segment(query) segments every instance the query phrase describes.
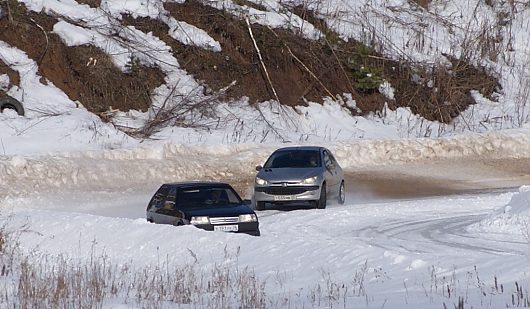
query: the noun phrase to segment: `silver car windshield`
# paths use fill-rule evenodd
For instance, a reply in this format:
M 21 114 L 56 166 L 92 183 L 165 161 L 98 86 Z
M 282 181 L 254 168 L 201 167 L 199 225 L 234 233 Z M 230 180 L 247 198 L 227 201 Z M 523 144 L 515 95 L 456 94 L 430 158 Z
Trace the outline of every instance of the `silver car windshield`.
M 318 150 L 286 150 L 284 151 L 278 151 L 273 153 L 267 161 L 264 166 L 264 168 L 308 168 L 321 167 L 321 162 L 319 152 Z

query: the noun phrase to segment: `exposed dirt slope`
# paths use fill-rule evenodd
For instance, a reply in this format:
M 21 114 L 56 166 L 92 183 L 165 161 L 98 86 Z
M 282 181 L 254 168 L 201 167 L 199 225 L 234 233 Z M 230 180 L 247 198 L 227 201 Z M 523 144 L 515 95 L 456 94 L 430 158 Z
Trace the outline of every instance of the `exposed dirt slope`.
M 92 112 L 98 113 L 106 111 L 111 107 L 127 111 L 128 109 L 145 110 L 151 105 L 150 94 L 152 90 L 162 84 L 164 76 L 162 72 L 156 68 L 142 68 L 130 74 L 125 74 L 113 64 L 108 55 L 101 50 L 93 46 L 86 46 L 72 47 L 66 46 L 58 36 L 51 31 L 57 19 L 43 13 L 28 12 L 21 4 L 18 9 L 20 13 L 11 20 L 4 18 L 0 19 L 0 40 L 25 51 L 29 57 L 37 62 L 43 83 L 50 81 L 66 93 L 70 99 L 79 101 Z M 91 65 L 91 59 L 97 59 L 97 65 Z
M 324 97 L 336 97 L 346 93 L 351 94 L 360 110 L 352 110 L 355 115 L 381 110 L 386 102 L 393 109 L 399 106 L 406 107 L 430 120 L 436 120 L 447 123 L 474 102 L 469 91 L 476 89 L 488 97 L 499 88 L 498 82 L 483 69 L 474 67 L 460 59 L 449 58 L 453 67 L 428 70 L 418 65 L 385 58 L 371 48 L 354 41 L 345 42 L 330 30 L 322 20 L 314 17 L 312 12 L 302 7 L 292 7 L 292 11 L 320 29 L 327 36 L 317 41 L 310 41 L 291 31 L 270 28 L 255 24 L 250 27 L 263 56 L 263 65 L 260 61 L 246 22 L 225 11 L 216 9 L 196 0 L 189 0 L 182 3 L 165 3 L 165 7 L 176 20 L 184 21 L 205 31 L 221 44 L 222 52 L 215 52 L 177 42 L 168 33 L 169 27 L 158 19 L 123 17 L 123 25 L 132 25 L 146 33 L 151 32 L 169 45 L 182 67 L 215 92 L 237 81 L 227 94 L 229 98 L 249 97 L 251 103 L 274 99 L 276 93 L 282 104 L 293 106 L 302 105 L 309 101 L 322 102 Z M 17 18 L 13 20 L 3 17 L 0 21 L 0 39 L 23 50 L 38 63 L 41 75 L 60 88 L 73 100 L 78 100 L 91 111 L 100 112 L 107 110 L 110 106 L 124 110 L 134 109 L 145 110 L 150 104 L 150 92 L 163 82 L 163 75 L 158 69 L 143 67 L 132 74 L 125 74 L 115 67 L 102 51 L 92 46 L 68 47 L 51 31 L 56 19 L 47 15 L 28 12 L 20 5 L 17 9 Z M 383 80 L 389 81 L 395 90 L 395 99 L 385 98 L 379 91 L 379 86 Z M 84 0 L 80 2 L 96 7 L 100 5 L 100 0 Z M 91 56 L 98 59 L 98 66 L 89 66 Z M 413 82 L 413 75 L 422 77 L 424 82 Z M 270 75 L 271 82 L 265 77 L 264 65 Z M 258 10 L 265 7 L 253 5 Z M 7 69 L 0 67 L 0 74 Z M 44 27 L 44 33 L 37 25 Z

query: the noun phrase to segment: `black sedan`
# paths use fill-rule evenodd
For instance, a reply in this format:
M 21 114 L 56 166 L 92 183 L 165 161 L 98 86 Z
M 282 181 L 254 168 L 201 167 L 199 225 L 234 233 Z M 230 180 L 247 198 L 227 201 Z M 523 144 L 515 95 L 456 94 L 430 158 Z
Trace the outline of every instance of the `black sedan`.
M 250 201 L 243 201 L 237 193 L 229 184 L 214 182 L 183 182 L 163 184 L 154 195 L 148 205 L 146 212 L 147 221 L 161 224 L 184 225 L 190 224 L 202 229 L 207 230 L 245 233 L 256 236 L 260 235 L 258 218 L 253 210 L 249 207 Z

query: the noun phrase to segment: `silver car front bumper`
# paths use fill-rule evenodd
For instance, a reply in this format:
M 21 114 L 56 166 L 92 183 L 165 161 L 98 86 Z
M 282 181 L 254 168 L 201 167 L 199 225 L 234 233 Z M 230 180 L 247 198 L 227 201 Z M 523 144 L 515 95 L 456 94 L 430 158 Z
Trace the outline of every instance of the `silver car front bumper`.
M 296 186 L 255 186 L 254 191 L 254 198 L 256 202 L 270 202 L 272 203 L 304 201 L 314 201 L 319 199 L 320 197 L 321 186 L 316 185 L 308 186 L 302 186 L 298 185 Z

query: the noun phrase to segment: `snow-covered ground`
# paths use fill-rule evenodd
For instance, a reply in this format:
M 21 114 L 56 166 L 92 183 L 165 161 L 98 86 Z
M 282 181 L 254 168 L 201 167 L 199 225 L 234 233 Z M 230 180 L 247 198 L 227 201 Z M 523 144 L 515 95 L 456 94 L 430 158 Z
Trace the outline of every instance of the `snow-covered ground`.
M 528 190 L 468 194 L 383 202 L 354 202 L 357 198 L 350 194 L 345 205 L 332 204 L 326 210 L 296 209 L 289 211 L 267 210 L 258 213 L 262 237 L 216 232 L 207 232 L 191 227 L 178 227 L 149 224 L 144 219 L 145 206 L 152 193 L 152 188 L 133 188 L 125 191 L 43 194 L 4 199 L 4 213 L 10 230 L 24 230 L 18 237 L 20 250 L 35 264 L 52 261 L 59 256 L 73 264 L 103 256 L 106 263 L 140 269 L 160 264 L 160 259 L 170 267 L 183 267 L 194 263 L 198 265 L 197 272 L 207 273 L 221 265 L 233 270 L 249 268 L 265 283 L 266 294 L 275 307 L 295 308 L 308 307 L 326 308 L 330 307 L 365 308 L 440 308 L 444 303 L 451 307 L 462 297 L 470 308 L 498 308 L 512 305 L 512 295 L 517 295 L 515 282 L 528 289 L 530 243 L 528 237 L 528 221 L 530 211 Z M 282 299 L 289 299 L 289 305 L 280 305 Z M 495 289 L 495 285 L 503 285 L 503 291 Z M 329 300 L 329 293 L 333 293 L 337 299 Z M 312 294 L 319 295 L 312 301 Z
M 344 102 L 313 103 L 277 114 L 274 102 L 262 102 L 261 111 L 279 133 L 275 135 L 255 108 L 249 106 L 246 101 L 222 103 L 218 108 L 219 119 L 207 130 L 167 127 L 148 140 L 133 139 L 73 102 L 51 83 L 41 84 L 36 63 L 19 50 L 0 41 L 0 58 L 21 75 L 21 86 L 5 90 L 22 101 L 28 112 L 23 118 L 8 110 L 0 115 L 0 212 L 8 230 L 16 231 L 19 251 L 32 265 L 46 265 L 42 271 L 53 271 L 58 264 L 94 260 L 141 271 L 146 268 L 194 266 L 193 271 L 205 275 L 221 265 L 236 273 L 249 268 L 264 285 L 268 308 L 303 308 L 445 308 L 454 308 L 462 299 L 466 308 L 528 307 L 530 236 L 530 182 L 530 132 L 525 85 L 527 81 L 528 9 L 516 2 L 512 8 L 500 3 L 493 9 L 481 1 L 436 2 L 429 10 L 412 9 L 408 1 L 390 1 L 326 1 L 316 8 L 342 36 L 366 40 L 368 32 L 384 37 L 382 49 L 394 57 L 404 52 L 417 61 L 436 62 L 440 53 L 459 54 L 461 39 L 479 33 L 495 19 L 494 10 L 511 13 L 512 26 L 501 29 L 511 46 L 498 62 L 474 59 L 499 73 L 504 90 L 497 103 L 478 97 L 479 103 L 450 125 L 428 122 L 404 109 L 363 117 L 352 117 L 342 105 L 356 104 L 345 95 Z M 258 212 L 262 237 L 204 231 L 193 228 L 148 224 L 144 218 L 145 206 L 160 182 L 205 179 L 234 182 L 245 197 L 250 197 L 253 167 L 284 144 L 320 144 L 330 148 L 349 175 L 347 204 L 329 206 L 326 210 L 296 209 L 289 211 L 269 210 Z M 167 23 L 173 38 L 216 51 L 221 46 L 199 28 L 173 20 L 158 1 L 102 1 L 103 12 L 72 1 L 24 0 L 29 9 L 67 15 L 76 26 L 62 19 L 53 29 L 68 45 L 93 44 L 115 55 L 114 62 L 122 68 L 133 53 L 111 38 L 102 25 L 116 25 L 121 13 L 158 18 Z M 155 91 L 155 106 L 159 105 L 177 82 L 183 95 L 201 88 L 195 80 L 182 70 L 163 42 L 131 27 L 121 33 L 130 41 L 152 46 L 135 54 L 144 63 L 158 64 L 166 74 L 165 84 Z M 281 0 L 256 1 L 268 7 L 267 14 L 250 14 L 250 21 L 277 27 L 301 27 L 298 17 L 282 15 Z M 131 111 L 117 114 L 119 124 L 140 126 L 150 114 Z M 143 307 L 122 296 L 104 301 L 104 308 Z M 255 10 L 228 0 L 216 3 L 236 14 Z M 2 295 L 12 293 L 13 277 L 2 276 Z M 387 181 L 408 194 L 383 195 Z M 302 34 L 310 38 L 320 34 L 307 23 Z M 189 42 L 181 31 L 195 34 L 196 40 Z M 0 75 L 0 87 L 5 88 L 7 75 Z M 454 14 L 471 8 L 475 14 Z M 168 309 L 180 304 L 167 302 Z M 0 302 L 13 298 L 1 296 Z
M 16 231 L 19 250 L 35 265 L 90 263 L 96 260 L 105 265 L 119 265 L 132 272 L 161 267 L 187 269 L 191 267 L 198 276 L 206 276 L 221 266 L 234 273 L 250 270 L 262 284 L 269 308 L 333 307 L 390 308 L 436 308 L 457 305 L 461 298 L 469 307 L 498 308 L 512 305 L 512 295 L 520 303 L 518 287 L 527 288 L 530 283 L 528 261 L 530 254 L 530 192 L 527 187 L 516 188 L 506 187 L 505 180 L 512 185 L 530 181 L 528 170 L 519 170 L 530 164 L 524 130 L 519 131 L 442 139 L 378 140 L 347 144 L 329 144 L 349 174 L 347 203 L 343 205 L 331 204 L 326 210 L 298 209 L 283 211 L 272 209 L 258 212 L 262 237 L 205 231 L 190 227 L 178 227 L 148 224 L 145 219 L 145 206 L 160 182 L 190 179 L 214 179 L 238 183 L 253 176 L 253 165 L 260 164 L 275 145 L 240 145 L 192 146 L 167 144 L 160 148 L 59 153 L 52 156 L 44 154 L 4 156 L 0 164 L 2 191 L 2 216 L 9 231 Z M 105 308 L 126 307 L 143 307 L 122 295 L 103 302 Z M 384 196 L 385 177 L 409 195 Z M 443 187 L 463 185 L 459 194 L 444 195 Z M 422 188 L 429 188 L 429 180 L 433 185 L 430 197 L 422 193 Z M 175 301 L 162 304 L 167 308 L 179 306 Z M 355 179 L 362 173 L 368 173 L 368 179 Z M 250 187 L 240 193 L 249 197 Z M 365 188 L 355 183 L 363 180 Z

